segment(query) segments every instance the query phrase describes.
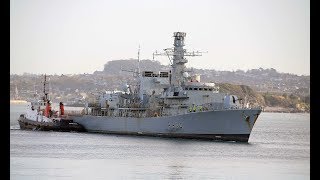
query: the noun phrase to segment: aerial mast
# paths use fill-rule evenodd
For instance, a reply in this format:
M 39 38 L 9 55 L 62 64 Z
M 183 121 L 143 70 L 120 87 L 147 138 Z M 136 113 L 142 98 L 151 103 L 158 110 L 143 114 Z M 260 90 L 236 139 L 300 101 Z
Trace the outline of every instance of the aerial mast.
M 139 43 L 138 54 L 138 76 L 140 73 L 140 45 Z

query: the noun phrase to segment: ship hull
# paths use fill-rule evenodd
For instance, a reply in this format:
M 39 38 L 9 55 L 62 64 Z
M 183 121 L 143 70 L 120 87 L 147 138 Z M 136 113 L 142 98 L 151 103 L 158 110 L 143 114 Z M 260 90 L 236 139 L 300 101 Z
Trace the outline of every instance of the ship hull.
M 28 119 L 21 116 L 18 120 L 20 128 L 20 129 L 25 130 L 29 130 L 48 131 L 58 131 L 65 132 L 74 131 L 83 132 L 85 131 L 84 127 L 78 124 L 79 123 L 74 123 L 69 120 L 64 120 L 64 122 L 52 123 L 54 122 L 39 122 Z
M 251 132 L 256 120 L 261 112 L 261 109 L 237 109 L 235 110 L 227 110 L 211 111 L 191 113 L 182 115 L 162 117 L 135 118 L 131 117 L 121 117 L 99 116 L 86 115 L 73 117 L 74 122 L 81 124 L 88 132 L 104 133 L 117 134 L 138 135 L 154 136 L 167 137 L 188 138 L 207 139 L 227 141 L 231 141 L 248 142 Z

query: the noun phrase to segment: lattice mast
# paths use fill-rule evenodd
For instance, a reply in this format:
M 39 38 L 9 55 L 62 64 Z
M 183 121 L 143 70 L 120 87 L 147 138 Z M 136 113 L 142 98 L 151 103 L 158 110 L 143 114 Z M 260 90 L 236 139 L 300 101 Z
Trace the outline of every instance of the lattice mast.
M 186 77 L 184 76 L 184 72 L 186 72 L 186 68 L 185 64 L 189 61 L 184 57 L 187 56 L 202 56 L 203 52 L 195 51 L 191 52 L 187 52 L 186 49 L 183 49 L 183 46 L 185 46 L 184 41 L 186 34 L 185 32 L 174 32 L 173 36 L 174 38 L 174 46 L 175 47 L 171 48 L 164 49 L 165 53 L 159 53 L 156 51 L 153 55 L 167 55 L 171 63 L 172 68 L 171 77 L 171 83 L 175 88 L 184 84 L 186 80 Z

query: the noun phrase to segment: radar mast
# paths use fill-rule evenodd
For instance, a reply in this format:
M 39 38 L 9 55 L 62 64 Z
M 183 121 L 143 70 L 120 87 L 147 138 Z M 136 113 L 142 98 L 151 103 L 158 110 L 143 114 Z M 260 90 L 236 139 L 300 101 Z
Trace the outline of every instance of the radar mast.
M 202 56 L 202 52 L 196 51 L 188 52 L 182 47 L 185 46 L 184 41 L 186 34 L 185 32 L 174 32 L 173 36 L 174 38 L 174 46 L 175 47 L 171 48 L 164 49 L 165 53 L 158 53 L 157 51 L 152 55 L 163 55 L 168 56 L 169 59 L 171 63 L 172 68 L 171 77 L 171 83 L 174 87 L 178 87 L 184 84 L 187 78 L 183 76 L 183 73 L 186 72 L 186 68 L 185 64 L 189 61 L 184 57 L 187 56 Z M 173 57 L 170 59 L 171 55 Z

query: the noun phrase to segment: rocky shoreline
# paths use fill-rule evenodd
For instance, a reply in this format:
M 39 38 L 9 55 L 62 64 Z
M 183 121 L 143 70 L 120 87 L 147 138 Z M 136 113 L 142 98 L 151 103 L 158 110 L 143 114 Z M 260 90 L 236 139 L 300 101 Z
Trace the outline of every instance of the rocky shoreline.
M 295 108 L 291 108 L 277 107 L 270 107 L 268 106 L 263 108 L 263 112 L 270 112 L 285 113 L 311 113 L 308 111 L 303 111 Z

